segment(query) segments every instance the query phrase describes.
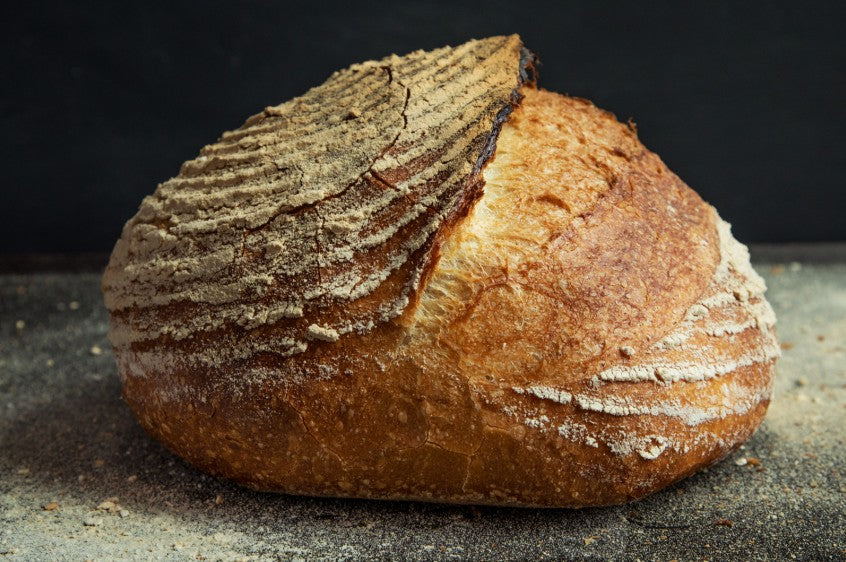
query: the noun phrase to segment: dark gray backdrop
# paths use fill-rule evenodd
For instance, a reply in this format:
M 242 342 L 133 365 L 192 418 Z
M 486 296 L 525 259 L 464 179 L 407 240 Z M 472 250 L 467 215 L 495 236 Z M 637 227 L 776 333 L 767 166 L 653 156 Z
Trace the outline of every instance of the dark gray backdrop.
M 755 242 L 846 240 L 843 170 L 846 164 L 846 44 L 842 3 L 667 3 L 572 1 L 527 2 L 491 0 L 477 3 L 393 2 L 358 4 L 347 2 L 201 2 L 131 3 L 51 2 L 5 3 L 2 9 L 2 82 L 0 86 L 2 190 L 0 209 L 0 253 L 107 251 L 142 198 L 178 170 L 180 163 L 266 105 L 279 103 L 323 81 L 334 70 L 364 59 L 461 42 L 472 37 L 517 32 L 542 57 L 541 86 L 591 99 L 623 120 L 633 118 L 646 145 L 660 154 L 672 169 L 720 210 L 742 240 Z

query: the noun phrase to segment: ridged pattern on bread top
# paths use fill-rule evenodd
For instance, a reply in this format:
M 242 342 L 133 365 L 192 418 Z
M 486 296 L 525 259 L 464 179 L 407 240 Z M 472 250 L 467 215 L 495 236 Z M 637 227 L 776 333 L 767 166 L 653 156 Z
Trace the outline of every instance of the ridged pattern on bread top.
M 114 346 L 134 345 L 139 353 L 161 341 L 193 340 L 182 355 L 184 361 L 215 364 L 263 353 L 286 356 L 304 351 L 310 340 L 334 341 L 349 331 L 365 332 L 405 310 L 430 259 L 429 250 L 440 225 L 478 192 L 476 175 L 523 80 L 527 55 L 516 35 L 469 42 L 463 45 L 354 65 L 298 98 L 264 110 L 184 164 L 178 176 L 160 185 L 125 227 L 103 279 L 107 306 L 113 312 L 111 336 Z

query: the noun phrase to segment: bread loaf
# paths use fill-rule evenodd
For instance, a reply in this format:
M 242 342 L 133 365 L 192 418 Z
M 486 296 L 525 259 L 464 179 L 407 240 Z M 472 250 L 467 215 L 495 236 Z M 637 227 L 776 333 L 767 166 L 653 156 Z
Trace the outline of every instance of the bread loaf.
M 536 89 L 533 56 L 512 35 L 354 65 L 296 99 L 262 111 L 184 164 L 178 176 L 158 186 L 123 230 L 104 276 L 103 287 L 111 318 L 110 333 L 126 400 L 146 430 L 195 467 L 257 489 L 298 494 L 529 506 L 581 506 L 620 503 L 651 493 L 724 457 L 751 435 L 766 413 L 778 349 L 764 284 L 725 222 L 638 140 L 635 131 L 589 102 Z

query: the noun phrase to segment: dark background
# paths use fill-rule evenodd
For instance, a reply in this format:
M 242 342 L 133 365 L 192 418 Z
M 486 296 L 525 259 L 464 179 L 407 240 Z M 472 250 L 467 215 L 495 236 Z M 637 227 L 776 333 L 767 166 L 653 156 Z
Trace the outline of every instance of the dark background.
M 290 98 L 323 81 L 334 70 L 362 60 L 463 42 L 469 38 L 517 32 L 542 59 L 540 84 L 546 88 L 592 99 L 598 105 L 637 122 L 642 141 L 729 220 L 741 241 L 758 242 L 846 240 L 844 173 L 846 166 L 846 35 L 842 3 L 762 3 L 522 2 L 513 0 L 472 3 L 392 2 L 357 4 L 346 2 L 169 2 L 165 3 L 9 2 L 2 10 L 1 160 L 0 253 L 108 251 L 142 198 L 224 130 L 235 128 L 249 115 Z

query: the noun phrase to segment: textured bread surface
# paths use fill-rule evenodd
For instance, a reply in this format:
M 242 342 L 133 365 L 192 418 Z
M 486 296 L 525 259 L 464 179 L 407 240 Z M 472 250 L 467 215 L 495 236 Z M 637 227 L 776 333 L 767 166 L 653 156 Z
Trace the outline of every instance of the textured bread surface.
M 104 278 L 113 341 L 127 401 L 146 430 L 195 466 L 254 488 L 301 494 L 532 506 L 583 506 L 625 502 L 653 492 L 727 455 L 754 432 L 767 408 L 778 347 L 763 282 L 751 268 L 745 247 L 734 240 L 726 223 L 638 140 L 632 128 L 583 100 L 534 89 L 530 56 L 513 35 L 358 65 L 289 103 L 266 110 L 183 166 L 180 176 L 162 184 L 125 228 Z
M 364 63 L 334 74 L 326 83 L 289 102 L 265 110 L 202 151 L 199 157 L 184 164 L 178 176 L 160 185 L 126 226 L 105 273 L 106 304 L 112 312 L 111 338 L 116 347 L 132 346 L 137 355 L 133 364 L 144 372 L 164 361 L 167 367 L 205 368 L 264 355 L 270 360 L 304 351 L 311 341 L 332 341 L 349 332 L 363 333 L 403 312 L 419 283 L 421 274 L 431 265 L 430 249 L 440 227 L 479 195 L 478 170 L 492 150 L 492 142 L 524 79 L 527 61 L 518 37 L 512 36 L 467 43 L 463 46 Z M 168 356 L 162 342 L 183 342 Z

